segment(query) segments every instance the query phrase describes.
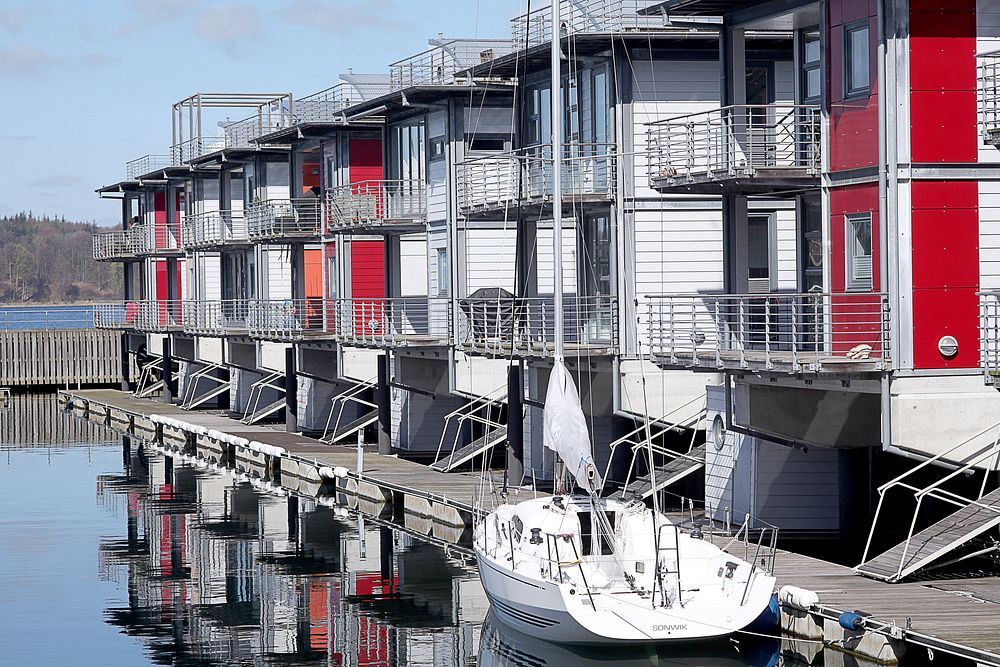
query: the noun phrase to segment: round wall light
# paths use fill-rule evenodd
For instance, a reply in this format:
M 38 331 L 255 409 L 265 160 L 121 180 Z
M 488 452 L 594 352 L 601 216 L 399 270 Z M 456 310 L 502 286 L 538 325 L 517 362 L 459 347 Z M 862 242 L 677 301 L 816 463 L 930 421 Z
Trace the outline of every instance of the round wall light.
M 958 342 L 954 336 L 947 335 L 940 338 L 938 342 L 938 349 L 941 355 L 946 358 L 952 358 L 958 354 Z
M 721 451 L 725 445 L 726 435 L 725 423 L 721 415 L 716 414 L 713 420 L 711 431 L 711 435 L 716 451 Z

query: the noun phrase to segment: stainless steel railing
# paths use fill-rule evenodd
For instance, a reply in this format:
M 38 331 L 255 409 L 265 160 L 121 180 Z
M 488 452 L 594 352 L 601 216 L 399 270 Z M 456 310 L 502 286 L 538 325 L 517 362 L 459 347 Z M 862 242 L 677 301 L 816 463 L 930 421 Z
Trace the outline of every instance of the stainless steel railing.
M 980 366 L 984 374 L 985 379 L 988 384 L 997 384 L 1000 379 L 1000 290 L 984 290 L 978 293 L 980 313 L 979 331 L 980 345 Z
M 686 367 L 721 368 L 781 368 L 795 372 L 822 372 L 827 366 L 843 372 L 852 362 L 877 370 L 891 369 L 891 321 L 887 295 L 883 293 L 810 293 L 743 294 L 704 294 L 653 295 L 648 297 L 648 336 L 653 355 L 663 362 Z
M 498 57 L 512 52 L 514 47 L 512 42 L 508 40 L 453 39 L 434 46 L 427 50 L 391 64 L 390 69 L 390 90 L 395 91 L 417 86 L 450 85 L 456 83 L 456 74 L 479 64 L 489 62 Z
M 138 257 L 140 253 L 143 239 L 140 234 L 140 230 L 136 227 L 132 227 L 127 230 L 118 230 L 95 233 L 92 238 L 94 260 L 100 261 L 111 261 Z
M 984 142 L 989 145 L 1000 145 L 1000 53 L 991 53 L 980 56 L 978 68 L 978 95 L 980 132 Z
M 696 178 L 709 179 L 729 177 L 735 175 L 753 175 L 759 169 L 802 170 L 811 175 L 817 175 L 821 168 L 821 128 L 819 106 L 774 104 L 729 106 L 708 111 L 666 119 L 648 124 L 647 137 L 648 144 L 649 176 L 655 187 L 658 182 L 685 182 Z
M 658 3 L 662 0 L 561 0 L 560 12 L 563 31 L 568 35 L 591 33 L 613 33 L 643 30 L 665 30 L 663 18 L 658 15 L 638 15 L 639 11 Z M 551 11 L 547 6 L 511 19 L 511 35 L 518 49 L 522 49 L 547 43 L 552 40 Z
M 161 332 L 181 330 L 183 322 L 182 304 L 181 300 L 130 300 L 121 302 L 94 305 L 94 327 L 105 329 L 125 329 L 149 332 Z
M 427 344 L 448 344 L 451 336 L 451 300 L 447 298 L 421 296 L 384 299 L 339 299 L 332 301 L 334 318 L 330 332 L 345 345 L 384 347 L 394 347 L 419 342 Z
M 550 356 L 554 354 L 555 336 L 555 305 L 552 297 L 502 297 L 498 298 L 459 298 L 458 342 L 469 353 L 492 354 L 528 354 L 534 356 Z M 579 297 L 567 296 L 564 300 L 564 323 L 566 344 L 594 354 L 615 354 L 619 346 L 617 298 L 607 296 Z
M 389 83 L 387 78 L 384 82 L 369 82 L 353 84 L 341 83 L 294 101 L 293 116 L 295 124 L 310 123 L 328 123 L 340 121 L 344 110 L 353 105 L 391 92 Z
M 229 300 L 194 300 L 184 301 L 182 305 L 183 327 L 186 332 L 203 336 L 220 336 L 247 333 L 250 301 L 246 299 L 231 299 Z
M 330 189 L 326 191 L 325 230 L 327 234 L 353 230 L 377 228 L 392 225 L 407 225 L 420 224 L 426 222 L 427 204 L 427 185 L 421 180 L 368 180 Z
M 247 329 L 250 336 L 267 340 L 286 341 L 300 340 L 308 335 L 324 334 L 327 330 L 327 322 L 330 318 L 327 299 L 320 297 L 314 298 L 294 299 L 250 300 L 247 317 Z
M 545 144 L 509 152 L 473 157 L 457 165 L 457 189 L 460 209 L 466 214 L 551 201 L 553 190 L 553 153 L 551 145 Z M 571 144 L 563 147 L 561 181 L 563 197 L 569 199 L 594 199 L 613 200 L 616 190 L 617 157 L 614 144 Z
M 272 199 L 255 202 L 246 209 L 247 231 L 251 240 L 261 240 L 291 238 L 316 237 L 322 233 L 322 202 L 317 196 L 291 199 Z
M 168 155 L 146 155 L 139 158 L 131 160 L 126 163 L 126 180 L 135 180 L 139 177 L 153 172 L 162 169 L 172 166 L 170 156 Z
M 220 210 L 198 212 L 186 216 L 181 228 L 181 237 L 182 246 L 187 249 L 215 247 L 220 245 L 245 243 L 249 240 L 246 220 L 242 211 Z

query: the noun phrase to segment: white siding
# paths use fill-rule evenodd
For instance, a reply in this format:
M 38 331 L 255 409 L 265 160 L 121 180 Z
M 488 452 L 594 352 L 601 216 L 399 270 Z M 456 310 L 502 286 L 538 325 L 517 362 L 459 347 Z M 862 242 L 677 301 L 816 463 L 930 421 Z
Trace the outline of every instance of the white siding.
M 993 181 L 983 181 L 979 182 L 979 223 L 980 246 L 980 288 L 985 289 L 1000 289 L 1000 183 Z
M 266 163 L 266 186 L 264 192 L 261 193 L 263 199 L 284 199 L 289 197 L 290 187 L 290 179 L 289 164 L 286 162 L 276 162 L 270 161 Z
M 428 272 L 427 241 L 423 238 L 411 238 L 403 237 L 400 241 L 400 285 L 401 291 L 400 296 L 426 296 L 428 292 Z
M 200 253 L 196 255 L 195 294 L 195 298 L 207 300 L 216 300 L 221 298 L 221 257 L 218 252 Z
M 289 246 L 266 246 L 261 249 L 263 270 L 260 272 L 264 282 L 259 293 L 263 294 L 265 298 L 271 300 L 292 298 L 292 272 L 291 251 Z
M 553 230 L 550 225 L 547 229 L 539 228 L 537 232 L 535 260 L 537 264 L 538 288 L 539 295 L 552 295 L 554 290 L 553 237 Z M 577 293 L 576 272 L 576 228 L 564 226 L 562 236 L 563 256 L 562 260 L 563 270 L 564 294 L 572 295 Z
M 798 286 L 796 222 L 795 209 L 785 209 L 776 212 L 776 234 L 777 288 L 782 291 L 795 291 Z
M 498 228 L 470 228 L 465 231 L 465 294 L 470 294 L 479 288 L 493 288 L 500 287 L 513 293 L 514 288 L 516 232 L 512 223 L 508 229 Z M 551 232 L 548 243 L 551 248 Z M 549 269 L 551 273 L 551 262 Z

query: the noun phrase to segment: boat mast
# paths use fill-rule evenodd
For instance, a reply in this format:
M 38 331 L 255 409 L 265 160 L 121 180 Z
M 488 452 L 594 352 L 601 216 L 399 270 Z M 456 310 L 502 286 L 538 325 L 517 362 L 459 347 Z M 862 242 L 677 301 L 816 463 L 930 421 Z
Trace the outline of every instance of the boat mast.
M 564 359 L 563 267 L 561 177 L 562 129 L 561 60 L 560 0 L 551 0 L 551 91 L 550 95 L 551 125 L 553 220 L 554 312 L 555 342 L 555 364 L 561 364 Z

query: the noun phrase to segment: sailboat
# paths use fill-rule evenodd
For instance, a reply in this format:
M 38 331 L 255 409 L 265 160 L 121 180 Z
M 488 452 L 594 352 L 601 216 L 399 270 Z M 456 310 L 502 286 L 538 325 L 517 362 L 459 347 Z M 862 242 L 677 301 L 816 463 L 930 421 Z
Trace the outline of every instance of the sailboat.
M 474 543 L 482 584 L 498 618 L 527 635 L 553 642 L 572 644 L 646 644 L 699 641 L 727 636 L 752 624 L 769 607 L 776 579 L 755 563 L 740 559 L 705 539 L 699 531 L 685 532 L 659 510 L 655 493 L 653 510 L 638 500 L 629 502 L 601 496 L 603 482 L 591 454 L 588 430 L 575 384 L 565 365 L 562 259 L 561 151 L 552 150 L 555 355 L 544 406 L 544 446 L 556 452 L 565 472 L 583 492 L 501 504 L 476 523 Z M 560 89 L 560 2 L 552 1 L 552 91 Z M 562 138 L 561 95 L 553 94 L 551 101 L 553 146 Z

